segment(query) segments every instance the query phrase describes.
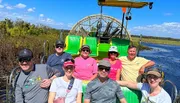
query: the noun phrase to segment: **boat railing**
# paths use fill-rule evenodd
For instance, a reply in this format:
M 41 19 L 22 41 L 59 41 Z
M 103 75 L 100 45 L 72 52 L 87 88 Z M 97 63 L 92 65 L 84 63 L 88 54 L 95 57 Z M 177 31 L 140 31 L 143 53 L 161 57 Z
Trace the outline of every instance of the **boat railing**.
M 176 86 L 173 82 L 169 80 L 165 80 L 163 86 L 165 90 L 167 88 L 165 88 L 168 84 L 168 87 L 173 87 L 168 89 L 172 89 L 170 90 L 172 91 L 166 90 L 169 94 L 173 102 L 175 102 L 175 100 L 178 95 L 177 87 Z M 172 86 L 169 86 L 170 85 Z
M 49 46 L 49 41 L 47 39 L 45 42 L 44 40 L 43 47 L 43 52 L 41 56 L 40 57 L 40 63 L 42 64 L 46 63 L 47 59 L 47 57 L 49 54 L 49 49 L 50 51 Z

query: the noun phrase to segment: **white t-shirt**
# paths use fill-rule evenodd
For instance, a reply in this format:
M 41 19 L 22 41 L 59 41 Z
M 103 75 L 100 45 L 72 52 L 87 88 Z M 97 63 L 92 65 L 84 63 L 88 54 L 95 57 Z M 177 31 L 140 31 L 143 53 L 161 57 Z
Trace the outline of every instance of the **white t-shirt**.
M 150 87 L 148 83 L 138 83 L 137 86 L 140 91 L 141 89 L 142 95 L 141 103 L 172 103 L 171 97 L 169 95 L 166 91 L 162 88 L 160 93 L 158 95 L 154 96 L 149 96 L 150 91 Z
M 69 84 L 70 83 L 65 81 L 64 82 L 63 77 L 57 77 L 59 78 L 55 78 L 52 83 L 49 91 L 52 92 L 56 92 L 55 100 L 56 99 L 59 97 L 65 97 L 66 95 L 65 103 L 76 103 L 76 98 L 78 94 L 78 93 L 82 93 L 82 81 L 78 79 L 75 79 L 73 85 L 73 86 L 70 92 L 67 94 L 67 91 L 66 93 Z

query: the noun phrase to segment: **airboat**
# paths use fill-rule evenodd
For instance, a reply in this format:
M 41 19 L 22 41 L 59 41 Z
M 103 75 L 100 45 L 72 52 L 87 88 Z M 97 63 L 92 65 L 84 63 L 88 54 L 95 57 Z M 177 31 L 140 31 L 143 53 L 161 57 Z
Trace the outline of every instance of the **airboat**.
M 132 40 L 130 33 L 127 29 L 128 21 L 132 19 L 131 10 L 131 9 L 136 8 L 142 8 L 149 5 L 149 9 L 152 9 L 153 3 L 154 2 L 142 2 L 142 0 L 98 0 L 98 5 L 101 7 L 100 14 L 96 14 L 88 16 L 84 18 L 79 21 L 74 25 L 65 39 L 66 46 L 65 51 L 66 52 L 70 53 L 73 57 L 75 57 L 79 55 L 79 50 L 81 46 L 85 44 L 90 46 L 91 52 L 90 56 L 95 58 L 95 59 L 99 60 L 106 57 L 110 46 L 117 46 L 120 56 L 127 56 L 127 50 L 129 45 L 133 43 Z M 140 91 L 130 89 L 125 87 L 121 87 L 121 88 L 126 99 L 128 103 L 139 103 L 142 95 Z M 12 70 L 10 77 L 9 75 L 7 94 L 9 94 L 6 98 L 7 101 L 14 101 L 14 85 L 13 85 L 16 79 L 16 76 L 19 70 L 18 66 Z M 104 6 L 122 7 L 122 14 L 123 12 L 122 22 L 117 19 L 111 16 L 105 15 L 103 15 L 102 10 L 103 5 Z M 171 91 L 170 95 L 173 101 L 177 95 L 177 89 L 175 85 L 170 81 L 166 79 L 165 84 L 167 83 L 170 84 L 172 88 L 172 93 Z M 47 42 L 44 42 L 44 55 L 41 59 L 41 63 L 45 63 L 44 62 L 47 53 Z M 85 92 L 88 81 L 83 81 L 83 93 Z M 10 103 L 12 102 L 8 102 L 6 103 Z M 119 103 L 118 100 L 117 103 Z M 62 39 L 62 34 L 61 37 Z M 83 98 L 82 101 L 84 100 Z

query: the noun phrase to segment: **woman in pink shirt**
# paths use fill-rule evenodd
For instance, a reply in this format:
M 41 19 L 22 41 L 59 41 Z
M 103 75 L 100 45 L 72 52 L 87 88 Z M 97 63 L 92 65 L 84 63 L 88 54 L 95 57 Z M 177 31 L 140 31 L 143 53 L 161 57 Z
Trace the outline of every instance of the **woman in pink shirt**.
M 113 80 L 120 80 L 120 74 L 122 69 L 122 65 L 121 61 L 117 58 L 119 55 L 118 51 L 116 46 L 111 46 L 108 52 L 108 58 L 104 58 L 104 60 L 108 60 L 110 62 L 111 66 L 110 72 L 108 76 L 110 78 Z
M 89 56 L 90 52 L 91 53 L 90 47 L 87 45 L 83 45 L 80 50 L 80 56 L 75 58 L 75 68 L 74 77 L 79 79 L 82 80 L 86 80 L 90 81 L 94 79 L 95 77 L 96 79 L 97 73 L 97 64 L 96 60 L 90 57 Z

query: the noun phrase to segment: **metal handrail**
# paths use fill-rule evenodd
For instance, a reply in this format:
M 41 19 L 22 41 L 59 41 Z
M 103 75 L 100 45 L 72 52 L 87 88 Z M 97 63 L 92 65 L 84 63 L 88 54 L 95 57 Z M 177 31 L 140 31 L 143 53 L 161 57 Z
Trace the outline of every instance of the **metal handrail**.
M 174 90 L 174 95 L 172 91 L 171 94 L 172 95 L 170 95 L 173 100 L 172 96 L 174 96 L 174 100 L 171 101 L 175 102 L 174 101 L 178 94 L 177 88 L 175 84 L 171 81 L 169 80 L 165 80 L 164 83 L 163 87 L 165 84 L 166 83 L 170 83 L 172 86 Z
M 42 65 L 44 63 L 44 59 L 47 58 L 45 57 L 49 55 L 49 41 L 47 39 L 45 42 L 44 40 L 43 47 L 43 54 L 41 58 L 39 59 L 41 59 L 40 62 Z

